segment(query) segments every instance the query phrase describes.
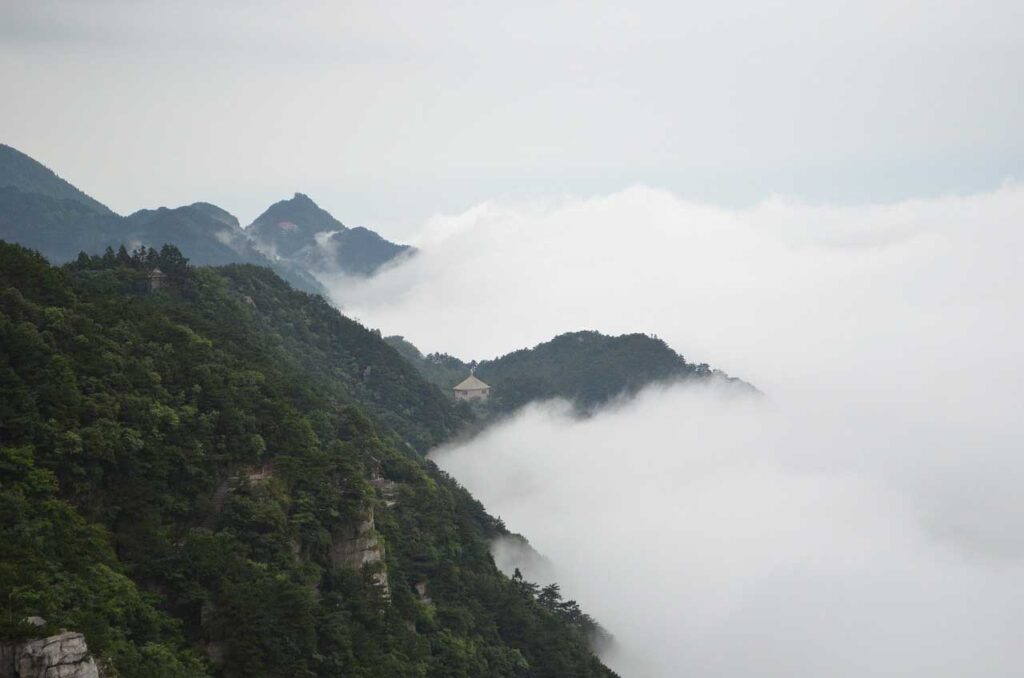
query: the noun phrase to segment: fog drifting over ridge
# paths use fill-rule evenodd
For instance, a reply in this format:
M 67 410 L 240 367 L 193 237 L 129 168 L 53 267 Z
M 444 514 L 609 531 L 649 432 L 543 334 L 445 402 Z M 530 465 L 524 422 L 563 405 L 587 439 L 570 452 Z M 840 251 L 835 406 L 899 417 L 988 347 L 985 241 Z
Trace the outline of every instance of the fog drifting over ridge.
M 433 218 L 420 233 L 420 255 L 365 285 L 337 287 L 337 299 L 367 324 L 405 335 L 424 350 L 445 350 L 465 358 L 485 358 L 574 329 L 654 332 L 692 360 L 704 361 L 754 383 L 768 395 L 760 399 L 724 398 L 711 387 L 654 388 L 587 421 L 575 421 L 558 403 L 537 404 L 471 442 L 435 452 L 435 459 L 550 560 L 558 583 L 617 636 L 620 650 L 606 659 L 626 676 L 1011 676 L 1020 671 L 1019 632 L 1024 622 L 1024 464 L 1019 409 L 1024 400 L 1022 234 L 1024 187 L 1009 185 L 990 193 L 878 206 L 830 208 L 771 199 L 750 210 L 735 211 L 681 201 L 667 192 L 639 187 L 604 197 L 522 205 L 482 204 L 458 216 Z

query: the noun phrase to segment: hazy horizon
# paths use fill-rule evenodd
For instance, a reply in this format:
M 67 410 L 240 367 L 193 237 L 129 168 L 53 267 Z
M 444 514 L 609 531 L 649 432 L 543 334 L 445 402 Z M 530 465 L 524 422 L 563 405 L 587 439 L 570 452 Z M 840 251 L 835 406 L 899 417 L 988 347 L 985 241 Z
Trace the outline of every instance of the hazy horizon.
M 363 225 L 402 241 L 433 215 L 458 213 L 484 201 L 609 194 L 639 184 L 664 188 L 688 200 L 733 208 L 751 206 L 776 194 L 815 204 L 881 203 L 990 190 L 1022 175 L 1024 98 L 1019 63 L 1024 62 L 1023 9 L 1013 2 L 704 4 L 559 2 L 540 5 L 469 3 L 222 3 L 41 0 L 0 6 L 0 71 L 7 95 L 0 116 L 4 141 L 33 156 L 118 212 L 205 200 L 220 205 L 247 224 L 268 205 L 297 191 L 307 193 L 349 226 Z

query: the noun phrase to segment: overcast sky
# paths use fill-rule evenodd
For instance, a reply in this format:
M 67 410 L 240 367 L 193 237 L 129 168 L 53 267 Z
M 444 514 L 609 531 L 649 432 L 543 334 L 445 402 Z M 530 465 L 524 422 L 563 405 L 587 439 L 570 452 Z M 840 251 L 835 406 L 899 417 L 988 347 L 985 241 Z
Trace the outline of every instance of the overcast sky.
M 461 2 L 351 3 L 36 0 L 0 3 L 1 140 L 29 153 L 119 212 L 204 199 L 222 205 L 247 223 L 268 204 L 297 190 L 308 193 L 349 225 L 364 224 L 399 239 L 436 212 L 459 212 L 487 198 L 606 194 L 639 183 L 670 190 L 683 197 L 726 206 L 746 206 L 777 193 L 815 202 L 872 202 L 991 189 L 1022 174 L 1024 162 L 1024 3 L 978 1 L 606 3 L 592 2 Z

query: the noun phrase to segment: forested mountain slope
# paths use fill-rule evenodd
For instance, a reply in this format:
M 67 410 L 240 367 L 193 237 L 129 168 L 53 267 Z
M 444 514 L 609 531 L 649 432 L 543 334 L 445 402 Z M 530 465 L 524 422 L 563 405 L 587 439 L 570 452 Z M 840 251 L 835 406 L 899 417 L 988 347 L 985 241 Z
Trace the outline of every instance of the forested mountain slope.
M 78 200 L 58 197 L 24 191 L 14 186 L 0 186 L 0 238 L 38 250 L 57 263 L 69 261 L 82 251 L 94 253 L 103 251 L 105 247 L 119 244 L 124 231 L 123 218 L 105 209 L 96 209 Z
M 129 677 L 255 676 L 611 676 L 589 650 L 586 638 L 598 628 L 576 605 L 499 574 L 488 551 L 489 540 L 507 531 L 464 490 L 415 451 L 445 439 L 468 416 L 423 379 L 375 334 L 258 267 L 191 268 L 175 248 L 79 259 L 60 269 L 21 247 L 0 243 L 0 596 L 7 607 L 0 619 L 0 636 L 39 633 L 16 622 L 37 614 L 56 627 L 80 630 L 109 674 Z M 146 281 L 154 266 L 167 273 L 167 287 L 150 292 Z
M 422 355 L 415 346 L 402 337 L 387 337 L 388 341 L 428 379 L 446 391 L 466 377 L 471 367 L 475 367 L 475 375 L 493 388 L 486 408 L 495 413 L 512 411 L 532 401 L 553 398 L 563 398 L 573 403 L 582 411 L 588 411 L 617 397 L 632 395 L 651 383 L 717 377 L 745 389 L 754 390 L 751 386 L 705 364 L 690 363 L 660 339 L 644 334 L 609 336 L 593 331 L 581 331 L 563 334 L 529 349 L 521 349 L 495 359 L 471 364 L 446 354 Z
M 215 205 L 201 202 L 186 206 L 137 211 L 125 218 L 122 231 L 119 235 L 120 241 L 152 246 L 170 242 L 196 265 L 220 265 L 240 263 L 253 264 L 270 268 L 296 288 L 313 293 L 325 293 L 324 289 L 314 276 L 302 267 L 288 260 L 273 260 L 260 252 L 253 241 L 243 230 L 234 216 Z M 96 249 L 92 253 L 99 253 L 104 250 Z

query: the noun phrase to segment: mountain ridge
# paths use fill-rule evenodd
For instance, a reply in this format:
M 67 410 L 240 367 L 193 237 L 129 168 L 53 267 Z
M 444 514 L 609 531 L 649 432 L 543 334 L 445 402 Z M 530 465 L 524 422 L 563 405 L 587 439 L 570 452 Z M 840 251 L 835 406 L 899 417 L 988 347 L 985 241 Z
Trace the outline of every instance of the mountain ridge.
M 364 277 L 370 277 L 386 264 L 402 256 L 407 256 L 415 252 L 411 247 L 390 242 L 375 232 L 360 226 L 349 228 L 312 200 L 308 195 L 296 192 L 291 199 L 281 200 L 271 205 L 246 228 L 246 232 L 254 238 L 262 252 L 273 258 L 279 257 L 298 261 L 309 270 L 320 273 L 340 273 Z
M 205 265 L 248 263 L 269 267 L 300 288 L 317 294 L 327 294 L 318 275 L 337 273 L 363 277 L 372 276 L 382 266 L 412 252 L 407 246 L 395 244 L 364 227 L 349 229 L 304 194 L 272 204 L 249 228 L 242 228 L 237 218 L 221 207 L 205 201 L 183 206 L 144 208 L 123 217 L 80 190 L 37 161 L 10 146 L 0 145 L 0 237 L 37 250 L 58 264 L 72 260 L 80 253 L 100 254 L 107 248 L 151 246 L 173 243 L 194 263 Z M 297 221 L 296 234 L 277 225 Z M 325 233 L 323 248 L 316 238 Z
M 570 401 L 579 413 L 585 414 L 620 397 L 629 397 L 650 384 L 714 378 L 756 394 L 757 388 L 704 363 L 691 363 L 654 335 L 635 333 L 613 336 L 590 330 L 561 333 L 530 348 L 519 349 L 490 360 L 466 362 L 447 354 L 435 353 L 424 355 L 402 336 L 390 336 L 385 339 L 430 381 L 447 392 L 471 372 L 491 387 L 491 395 L 484 409 L 493 415 L 509 413 L 533 401 L 560 398 Z

